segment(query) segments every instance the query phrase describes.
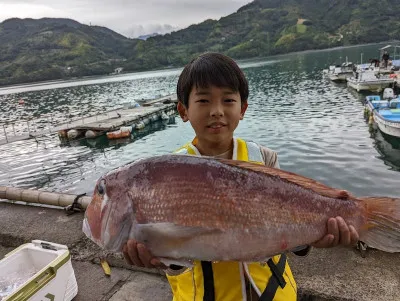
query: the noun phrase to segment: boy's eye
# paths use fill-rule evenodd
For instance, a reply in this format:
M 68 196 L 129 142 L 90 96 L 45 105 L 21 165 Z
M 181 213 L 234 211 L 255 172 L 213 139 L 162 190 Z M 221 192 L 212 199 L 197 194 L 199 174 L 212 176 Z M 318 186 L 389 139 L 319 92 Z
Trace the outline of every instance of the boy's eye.
M 236 100 L 234 99 L 226 99 L 225 102 L 236 102 Z
M 209 101 L 205 99 L 200 99 L 195 102 L 203 103 L 207 103 Z

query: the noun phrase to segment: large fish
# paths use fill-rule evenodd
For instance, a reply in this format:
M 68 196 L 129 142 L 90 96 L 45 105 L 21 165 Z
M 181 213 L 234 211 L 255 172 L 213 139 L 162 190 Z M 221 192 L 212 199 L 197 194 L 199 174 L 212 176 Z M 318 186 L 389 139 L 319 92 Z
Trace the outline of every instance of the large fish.
M 247 162 L 181 155 L 165 155 L 139 160 L 110 172 L 98 180 L 91 202 L 86 211 L 83 229 L 87 236 L 105 249 L 119 252 L 129 237 L 143 243 L 153 255 L 168 261 L 184 264 L 191 260 L 224 261 L 262 261 L 271 256 L 301 245 L 309 244 L 322 238 L 327 232 L 327 220 L 332 217 L 340 216 L 360 233 L 360 239 L 369 246 L 388 252 L 400 252 L 400 199 L 381 197 L 356 198 L 341 191 L 326 186 L 313 180 L 292 173 Z

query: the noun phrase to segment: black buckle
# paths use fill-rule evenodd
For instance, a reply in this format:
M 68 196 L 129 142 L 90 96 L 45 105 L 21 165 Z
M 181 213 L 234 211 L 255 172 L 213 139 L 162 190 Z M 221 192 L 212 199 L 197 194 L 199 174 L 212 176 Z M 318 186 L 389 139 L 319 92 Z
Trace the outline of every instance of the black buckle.
M 77 212 L 81 212 L 85 210 L 84 209 L 80 203 L 78 203 L 78 200 L 82 197 L 86 195 L 86 193 L 84 193 L 76 196 L 72 204 L 67 206 L 65 209 L 67 214 L 67 215 L 71 215 Z

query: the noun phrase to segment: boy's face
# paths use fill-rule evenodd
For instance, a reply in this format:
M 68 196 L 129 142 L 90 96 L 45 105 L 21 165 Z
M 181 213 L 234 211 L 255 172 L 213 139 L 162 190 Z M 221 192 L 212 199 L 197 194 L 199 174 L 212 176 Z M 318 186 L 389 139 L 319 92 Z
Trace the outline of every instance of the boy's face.
M 189 96 L 189 104 L 187 109 L 183 104 L 178 101 L 178 110 L 183 121 L 190 121 L 198 139 L 203 143 L 221 143 L 231 141 L 234 131 L 238 125 L 239 121 L 243 119 L 247 106 L 247 100 L 242 104 L 239 92 L 235 92 L 228 88 L 220 88 L 215 86 L 211 86 L 207 88 L 197 88 L 194 86 Z

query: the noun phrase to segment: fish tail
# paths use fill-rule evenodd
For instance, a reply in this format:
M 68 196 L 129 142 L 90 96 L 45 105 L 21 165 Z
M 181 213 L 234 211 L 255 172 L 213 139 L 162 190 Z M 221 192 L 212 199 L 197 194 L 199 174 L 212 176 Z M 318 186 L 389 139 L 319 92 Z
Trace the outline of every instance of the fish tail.
M 360 231 L 360 240 L 367 244 L 369 246 L 384 251 L 393 253 L 394 252 L 400 252 L 400 198 L 376 197 L 366 197 L 361 200 L 366 204 L 367 214 L 367 218 L 366 229 L 360 229 L 366 231 Z

